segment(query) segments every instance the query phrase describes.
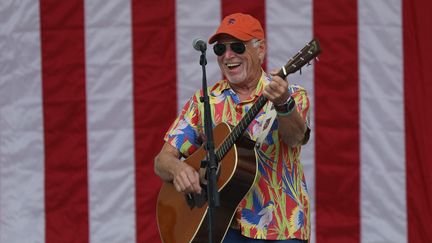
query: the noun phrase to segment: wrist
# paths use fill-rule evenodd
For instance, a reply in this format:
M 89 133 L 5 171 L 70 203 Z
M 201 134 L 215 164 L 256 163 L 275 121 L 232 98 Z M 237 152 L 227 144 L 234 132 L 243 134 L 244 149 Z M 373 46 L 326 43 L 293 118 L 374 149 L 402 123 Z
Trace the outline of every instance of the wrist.
M 295 100 L 291 97 L 293 96 L 289 96 L 289 98 L 283 104 L 275 105 L 274 106 L 277 113 L 277 115 L 283 116 L 287 116 L 292 113 L 295 108 Z
M 284 102 L 280 103 L 274 103 L 274 107 L 276 108 L 277 107 L 282 107 L 286 105 L 291 97 L 292 96 L 288 96 L 288 97 Z

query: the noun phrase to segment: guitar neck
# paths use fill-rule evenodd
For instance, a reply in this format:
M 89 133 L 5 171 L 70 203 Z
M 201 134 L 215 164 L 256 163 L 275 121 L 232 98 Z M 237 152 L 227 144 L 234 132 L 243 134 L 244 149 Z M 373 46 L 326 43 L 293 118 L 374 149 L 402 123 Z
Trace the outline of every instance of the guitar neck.
M 267 103 L 268 99 L 262 95 L 258 98 L 258 99 L 241 120 L 234 128 L 230 134 L 227 137 L 216 152 L 216 156 L 218 161 L 222 159 L 235 143 L 243 134 L 249 125 L 252 121 L 258 114 L 259 112 L 264 106 Z

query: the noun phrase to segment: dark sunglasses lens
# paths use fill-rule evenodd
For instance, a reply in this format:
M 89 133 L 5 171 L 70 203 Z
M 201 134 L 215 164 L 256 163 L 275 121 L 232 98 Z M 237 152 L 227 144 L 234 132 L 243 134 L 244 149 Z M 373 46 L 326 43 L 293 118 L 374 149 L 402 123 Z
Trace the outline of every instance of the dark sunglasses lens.
M 243 54 L 245 51 L 245 47 L 244 43 L 240 42 L 234 42 L 236 43 L 231 43 L 230 47 L 232 51 L 233 51 L 238 54 Z
M 226 50 L 226 46 L 223 44 L 218 43 L 220 44 L 215 44 L 213 47 L 214 53 L 218 56 L 220 56 L 224 54 Z

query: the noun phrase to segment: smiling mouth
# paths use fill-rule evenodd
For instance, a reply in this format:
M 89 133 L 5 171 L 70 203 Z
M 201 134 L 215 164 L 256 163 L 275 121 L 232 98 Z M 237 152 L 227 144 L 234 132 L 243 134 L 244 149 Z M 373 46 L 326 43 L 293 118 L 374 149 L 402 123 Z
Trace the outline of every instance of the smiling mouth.
M 226 66 L 229 67 L 227 68 L 231 70 L 236 68 L 240 66 L 242 64 L 238 63 L 227 63 Z

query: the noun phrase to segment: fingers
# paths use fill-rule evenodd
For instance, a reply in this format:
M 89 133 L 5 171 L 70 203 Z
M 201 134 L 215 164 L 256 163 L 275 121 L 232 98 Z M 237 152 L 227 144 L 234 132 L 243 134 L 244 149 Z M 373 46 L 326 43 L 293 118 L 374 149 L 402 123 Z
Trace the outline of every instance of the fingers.
M 195 171 L 193 174 L 193 178 L 192 182 L 193 180 L 192 187 L 194 188 L 192 188 L 194 192 L 201 193 L 200 178 L 199 173 Z
M 193 172 L 187 174 L 187 177 L 189 184 L 186 185 L 186 190 L 189 191 L 200 193 L 201 192 L 200 179 L 199 174 L 197 171 L 193 170 Z
M 273 76 L 273 77 L 270 83 L 264 88 L 263 95 L 266 97 L 275 104 L 281 104 L 285 102 L 288 98 L 289 97 L 288 86 L 288 82 L 277 76 Z
M 201 191 L 199 176 L 198 172 L 196 171 L 190 166 L 182 162 L 183 164 L 177 171 L 174 175 L 174 179 L 173 182 L 175 187 L 177 191 L 185 193 L 192 193 L 190 192 L 200 193 Z
M 272 69 L 269 73 L 272 75 L 276 75 L 278 73 L 280 69 Z

